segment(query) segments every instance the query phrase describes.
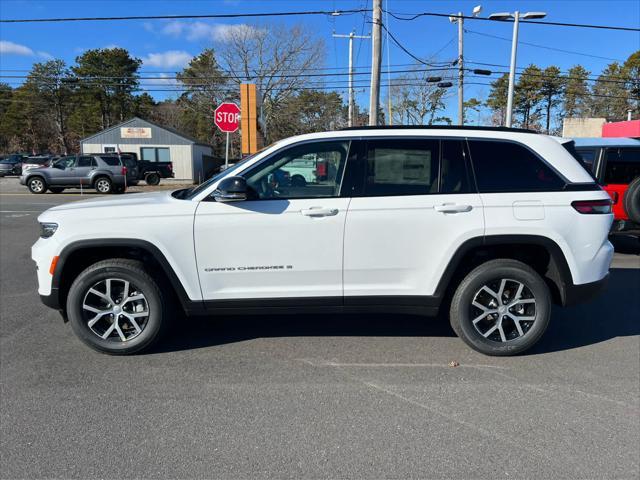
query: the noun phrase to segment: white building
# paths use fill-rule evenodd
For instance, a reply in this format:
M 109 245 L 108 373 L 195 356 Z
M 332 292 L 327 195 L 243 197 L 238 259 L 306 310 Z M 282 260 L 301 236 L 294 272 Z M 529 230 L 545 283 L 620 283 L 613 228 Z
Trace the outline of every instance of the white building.
M 212 147 L 182 134 L 174 130 L 137 117 L 111 127 L 81 140 L 81 153 L 102 153 L 131 152 L 136 153 L 139 159 L 151 161 L 172 161 L 176 179 L 190 180 L 197 182 L 204 180 L 208 165 L 212 160 Z

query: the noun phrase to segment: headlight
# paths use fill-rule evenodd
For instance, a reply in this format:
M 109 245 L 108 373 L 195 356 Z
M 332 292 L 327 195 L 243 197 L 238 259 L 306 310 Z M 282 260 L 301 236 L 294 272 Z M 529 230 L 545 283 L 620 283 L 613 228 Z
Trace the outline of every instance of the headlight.
M 48 238 L 52 236 L 56 231 L 58 227 L 58 224 L 54 223 L 40 223 L 40 227 L 41 231 L 40 236 L 42 238 Z

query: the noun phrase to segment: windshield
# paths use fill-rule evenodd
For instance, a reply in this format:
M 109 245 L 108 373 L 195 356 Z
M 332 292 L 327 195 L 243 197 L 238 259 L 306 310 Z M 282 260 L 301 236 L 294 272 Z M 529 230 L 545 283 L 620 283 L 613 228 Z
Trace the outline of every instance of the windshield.
M 241 167 L 246 164 L 246 162 L 254 158 L 256 154 L 252 154 L 241 161 L 218 173 L 206 181 L 199 185 L 192 188 L 183 194 L 182 198 L 189 200 L 193 198 L 205 190 L 212 184 L 224 176 L 238 170 Z

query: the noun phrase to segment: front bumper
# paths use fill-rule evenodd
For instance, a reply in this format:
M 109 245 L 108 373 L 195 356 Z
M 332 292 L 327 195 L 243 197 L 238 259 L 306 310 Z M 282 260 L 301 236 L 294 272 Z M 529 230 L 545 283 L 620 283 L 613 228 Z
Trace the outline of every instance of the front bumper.
M 569 306 L 589 302 L 605 290 L 609 280 L 609 272 L 602 279 L 589 283 L 576 285 L 572 284 L 565 287 L 564 293 L 563 306 Z

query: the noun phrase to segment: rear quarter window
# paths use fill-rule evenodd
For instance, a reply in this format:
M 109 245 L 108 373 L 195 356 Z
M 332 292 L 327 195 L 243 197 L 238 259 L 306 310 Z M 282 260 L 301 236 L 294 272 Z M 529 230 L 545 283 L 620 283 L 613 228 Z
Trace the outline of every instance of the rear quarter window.
M 630 184 L 635 178 L 640 176 L 640 149 L 632 148 L 609 148 L 606 152 L 606 166 L 604 180 L 604 184 Z
M 484 193 L 499 192 L 515 192 L 548 191 L 562 190 L 565 184 L 564 180 L 534 153 L 518 143 L 499 141 L 469 140 L 470 153 L 479 191 Z
M 119 166 L 120 164 L 120 160 L 116 157 L 100 157 L 103 162 L 110 166 Z

